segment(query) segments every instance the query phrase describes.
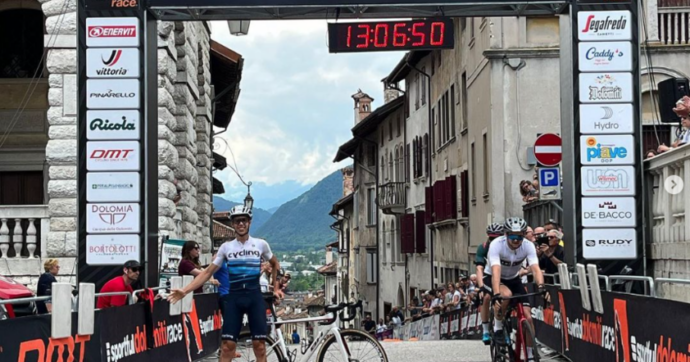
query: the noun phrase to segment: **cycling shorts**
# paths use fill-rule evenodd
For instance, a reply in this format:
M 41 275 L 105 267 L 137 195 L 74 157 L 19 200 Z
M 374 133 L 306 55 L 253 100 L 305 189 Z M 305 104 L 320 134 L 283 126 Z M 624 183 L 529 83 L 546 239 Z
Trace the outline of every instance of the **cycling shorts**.
M 222 299 L 224 304 L 222 334 L 222 339 L 237 342 L 242 326 L 243 316 L 246 314 L 248 318 L 248 322 L 252 340 L 265 340 L 267 336 L 266 302 L 264 300 L 261 290 L 257 288 L 253 290 L 231 291 L 230 294 L 223 296 Z
M 512 279 L 501 279 L 500 283 L 508 288 L 511 292 L 513 296 L 515 296 L 527 294 L 526 285 L 522 283 L 520 276 Z M 491 291 L 492 289 L 492 275 L 484 275 L 483 282 L 487 289 Z M 518 302 L 528 307 L 531 305 L 527 297 L 518 298 Z

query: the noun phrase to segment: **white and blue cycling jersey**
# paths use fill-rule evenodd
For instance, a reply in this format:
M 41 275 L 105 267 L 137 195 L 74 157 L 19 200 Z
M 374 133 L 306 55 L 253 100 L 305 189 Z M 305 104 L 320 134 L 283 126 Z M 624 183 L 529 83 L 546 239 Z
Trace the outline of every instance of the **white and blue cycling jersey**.
M 240 289 L 260 289 L 261 262 L 270 260 L 273 256 L 270 248 L 266 240 L 250 237 L 243 243 L 235 239 L 221 245 L 216 258 L 213 263 L 220 267 L 224 262 L 228 268 L 229 290 Z

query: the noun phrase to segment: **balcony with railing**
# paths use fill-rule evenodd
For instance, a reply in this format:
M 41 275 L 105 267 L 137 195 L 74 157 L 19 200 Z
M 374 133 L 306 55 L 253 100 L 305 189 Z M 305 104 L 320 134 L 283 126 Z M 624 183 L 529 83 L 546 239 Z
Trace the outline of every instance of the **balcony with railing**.
M 44 244 L 48 234 L 49 227 L 49 214 L 47 205 L 13 205 L 9 206 L 0 206 L 0 258 L 7 259 L 32 258 L 41 256 L 41 245 Z
M 406 202 L 406 182 L 389 182 L 379 186 L 378 195 L 378 205 L 385 214 L 402 214 L 405 212 Z
M 690 44 L 690 0 L 657 0 L 657 25 L 659 41 L 663 44 L 670 45 L 686 45 Z

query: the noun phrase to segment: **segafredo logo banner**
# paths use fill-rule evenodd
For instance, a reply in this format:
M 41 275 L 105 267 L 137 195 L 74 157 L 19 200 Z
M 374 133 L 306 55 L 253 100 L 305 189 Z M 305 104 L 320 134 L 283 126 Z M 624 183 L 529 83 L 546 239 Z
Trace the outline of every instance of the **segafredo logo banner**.
M 90 78 L 135 78 L 139 77 L 140 57 L 140 53 L 138 49 L 134 48 L 88 48 L 86 52 L 87 54 L 87 76 Z
M 633 104 L 581 104 L 579 113 L 580 117 L 580 132 L 587 134 L 631 134 L 634 132 L 633 123 Z
M 135 17 L 96 17 L 86 19 L 86 46 L 91 47 L 137 47 L 139 44 L 139 20 Z
M 633 86 L 632 73 L 579 73 L 579 94 L 581 103 L 625 103 L 633 101 Z
M 87 111 L 87 139 L 92 140 L 140 140 L 140 112 L 135 110 L 110 110 L 108 111 Z
M 581 163 L 584 165 L 603 165 L 608 164 L 612 165 L 629 164 L 634 164 L 634 137 L 631 135 L 599 135 L 597 136 L 580 136 Z
M 86 88 L 87 108 L 90 109 L 137 109 L 140 105 L 140 81 L 137 79 L 88 79 Z
M 632 40 L 632 24 L 630 11 L 580 11 L 578 14 L 578 38 L 582 41 L 600 41 L 623 40 Z
M 136 203 L 113 203 L 109 204 L 87 204 L 86 210 L 87 216 L 87 233 L 138 233 L 140 230 L 141 217 L 140 212 L 140 205 Z
M 579 50 L 579 71 L 632 71 L 632 48 L 630 42 L 582 42 L 578 44 Z

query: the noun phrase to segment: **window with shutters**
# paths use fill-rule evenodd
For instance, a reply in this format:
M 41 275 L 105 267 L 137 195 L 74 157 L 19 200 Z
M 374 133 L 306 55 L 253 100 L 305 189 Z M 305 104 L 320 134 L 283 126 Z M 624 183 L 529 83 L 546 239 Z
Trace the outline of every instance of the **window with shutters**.
M 450 132 L 451 138 L 455 136 L 456 132 L 456 104 L 455 99 L 456 101 L 455 88 L 455 84 L 452 84 L 450 90 Z
M 358 228 L 359 226 L 359 191 L 358 189 L 354 191 L 353 200 L 353 212 L 354 224 L 354 228 Z
M 374 188 L 367 188 L 367 225 L 372 226 L 376 224 L 377 209 L 376 204 L 376 199 L 375 201 L 376 195 Z
M 418 110 L 420 106 L 420 96 L 422 91 L 421 90 L 421 85 L 419 73 L 415 73 L 414 83 L 414 88 L 416 89 L 415 100 L 415 110 Z
M 462 218 L 469 218 L 469 193 L 468 186 L 469 182 L 468 175 L 468 171 L 466 170 L 461 172 L 461 193 L 460 191 L 461 196 L 461 200 Z
M 461 124 L 462 124 L 461 129 L 463 130 L 467 129 L 468 121 L 468 88 L 466 76 L 466 72 L 463 72 L 461 78 L 461 86 L 460 84 L 461 96 L 462 117 Z
M 381 257 L 380 261 L 383 263 L 387 263 L 388 261 L 388 253 L 387 251 L 389 247 L 388 236 L 387 224 L 384 220 L 384 222 L 382 222 L 382 227 L 380 231 L 381 249 Z
M 422 83 L 421 88 L 422 89 L 421 96 L 421 102 L 422 106 L 425 105 L 426 105 L 427 91 L 427 79 L 423 77 L 420 79 L 424 80 L 420 83 Z M 422 73 L 426 73 L 426 67 L 422 67 Z
M 392 152 L 389 152 L 388 161 L 389 162 L 388 166 L 389 168 L 388 173 L 387 177 L 388 176 L 389 181 L 394 182 L 395 180 L 394 161 Z
M 409 143 L 405 146 L 404 164 L 405 163 L 404 171 L 405 173 L 404 180 L 409 183 L 410 173 L 410 168 L 411 170 L 410 163 L 410 149 L 411 147 Z
M 391 119 L 388 123 L 389 133 L 389 138 L 388 136 L 389 141 L 392 140 L 394 135 L 393 130 L 393 122 Z
M 434 210 L 433 205 L 434 200 L 433 195 L 433 187 L 429 186 L 425 188 L 425 224 L 430 224 L 434 222 L 433 214 Z
M 367 250 L 366 255 L 367 278 L 367 283 L 372 284 L 376 284 L 377 275 L 376 252 L 373 250 Z
M 427 176 L 429 175 L 430 171 L 430 163 L 428 149 L 428 142 L 429 138 L 428 133 L 424 135 L 422 143 L 422 152 L 424 161 L 423 166 L 423 173 Z
M 414 217 L 415 226 L 414 224 L 414 236 L 415 252 L 419 254 L 423 254 L 427 252 L 426 235 L 425 214 L 425 210 L 416 210 Z
M 385 151 L 381 157 L 380 169 L 380 173 L 379 177 L 381 180 L 385 180 L 386 161 L 385 158 Z
M 472 201 L 476 200 L 476 164 L 475 149 L 475 145 L 473 141 L 471 144 L 471 186 L 470 184 L 471 192 L 471 197 Z
M 402 249 L 402 253 L 408 254 L 415 253 L 414 224 L 415 214 L 404 214 L 401 218 L 401 234 L 400 234 Z
M 483 135 L 483 151 L 482 149 L 483 155 L 483 195 L 486 199 L 489 195 L 489 154 L 487 140 L 487 135 L 485 132 Z

